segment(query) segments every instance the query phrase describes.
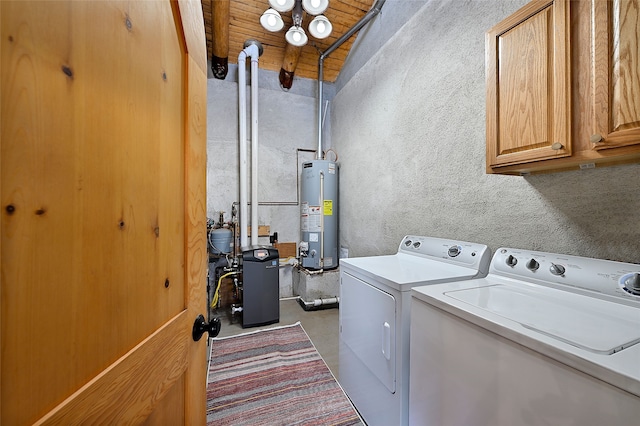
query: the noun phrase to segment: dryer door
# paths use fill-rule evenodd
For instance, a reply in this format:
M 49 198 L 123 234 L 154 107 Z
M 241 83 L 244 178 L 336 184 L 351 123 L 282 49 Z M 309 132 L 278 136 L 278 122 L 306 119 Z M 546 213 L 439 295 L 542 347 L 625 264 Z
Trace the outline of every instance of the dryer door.
M 340 318 L 340 338 L 353 352 L 358 358 L 388 389 L 393 394 L 396 389 L 396 373 L 395 369 L 396 361 L 396 301 L 394 296 L 379 289 L 362 280 L 344 272 L 341 278 Z

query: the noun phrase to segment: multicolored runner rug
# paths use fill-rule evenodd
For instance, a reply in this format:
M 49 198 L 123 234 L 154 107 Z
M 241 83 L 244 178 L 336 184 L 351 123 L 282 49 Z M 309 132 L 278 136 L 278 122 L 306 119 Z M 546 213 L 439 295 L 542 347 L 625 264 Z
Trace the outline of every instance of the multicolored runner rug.
M 207 396 L 207 425 L 363 425 L 362 421 L 300 324 L 289 325 L 230 337 L 213 339 L 208 373 Z

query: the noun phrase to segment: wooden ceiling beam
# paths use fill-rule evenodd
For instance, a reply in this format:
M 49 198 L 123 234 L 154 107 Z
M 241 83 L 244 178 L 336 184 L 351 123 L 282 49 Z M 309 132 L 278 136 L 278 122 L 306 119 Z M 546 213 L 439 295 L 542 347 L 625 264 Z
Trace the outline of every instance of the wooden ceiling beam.
M 212 0 L 212 24 L 213 30 L 212 39 L 213 43 L 212 56 L 212 71 L 215 78 L 221 79 L 225 79 L 228 72 L 229 40 L 230 0 Z
M 207 41 L 207 53 L 212 62 L 212 70 L 217 78 L 225 78 L 228 67 L 226 63 L 234 64 L 247 39 L 257 39 L 263 46 L 264 52 L 260 59 L 260 67 L 265 70 L 278 71 L 286 73 L 281 79 L 281 85 L 286 91 L 282 78 L 292 79 L 294 72 L 296 77 L 313 79 L 317 79 L 318 55 L 332 44 L 369 10 L 375 0 L 330 0 L 330 6 L 324 14 L 333 24 L 333 32 L 328 38 L 321 40 L 310 38 L 309 43 L 301 48 L 290 48 L 285 40 L 285 32 L 292 24 L 291 12 L 281 14 L 284 24 L 283 30 L 276 33 L 267 32 L 260 24 L 259 19 L 263 12 L 269 8 L 268 0 L 201 0 L 205 23 L 205 30 Z M 355 35 L 337 49 L 324 62 L 324 81 L 334 82 L 339 74 L 345 59 L 355 39 Z M 312 17 L 308 16 L 303 21 L 303 26 L 306 30 Z M 216 22 L 219 18 L 223 18 L 221 26 Z
M 294 75 L 296 70 L 302 49 L 302 47 L 297 47 L 287 43 L 285 50 L 282 66 L 280 70 L 279 77 L 280 85 L 283 90 L 288 91 L 292 87 Z

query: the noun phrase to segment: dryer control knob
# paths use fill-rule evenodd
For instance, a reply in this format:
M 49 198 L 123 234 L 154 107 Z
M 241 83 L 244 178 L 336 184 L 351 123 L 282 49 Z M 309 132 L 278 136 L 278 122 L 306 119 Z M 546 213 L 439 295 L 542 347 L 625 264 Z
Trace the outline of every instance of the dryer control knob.
M 517 264 L 517 260 L 513 255 L 509 255 L 506 260 L 506 264 L 511 267 L 513 267 Z
M 526 265 L 527 268 L 532 271 L 536 271 L 539 267 L 539 262 L 538 262 L 533 258 L 529 260 Z
M 557 264 L 552 263 L 549 269 L 550 269 L 551 274 L 555 275 L 556 276 L 562 276 L 565 272 L 565 268 L 563 265 Z
M 461 247 L 456 245 L 452 246 L 448 249 L 448 255 L 451 257 L 455 257 L 459 255 L 461 251 Z

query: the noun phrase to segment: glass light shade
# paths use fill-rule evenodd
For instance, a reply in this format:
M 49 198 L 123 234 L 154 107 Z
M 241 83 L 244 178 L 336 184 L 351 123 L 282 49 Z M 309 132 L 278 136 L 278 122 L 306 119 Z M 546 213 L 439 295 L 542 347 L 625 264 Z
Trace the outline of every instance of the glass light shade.
M 308 29 L 312 36 L 318 39 L 323 39 L 327 37 L 331 34 L 332 30 L 332 25 L 330 21 L 323 15 L 319 15 L 312 20 L 308 27 Z
M 330 0 L 302 0 L 302 6 L 306 12 L 312 15 L 318 15 L 323 13 L 327 8 Z
M 269 0 L 269 3 L 271 7 L 281 13 L 287 12 L 292 10 L 295 4 L 295 0 Z
M 260 22 L 264 29 L 271 32 L 275 32 L 279 31 L 284 27 L 284 23 L 279 13 L 275 9 L 271 8 L 264 12 L 260 19 Z
M 293 26 L 287 31 L 285 37 L 287 42 L 292 45 L 298 47 L 303 46 L 308 42 L 308 38 L 303 29 L 299 27 Z

